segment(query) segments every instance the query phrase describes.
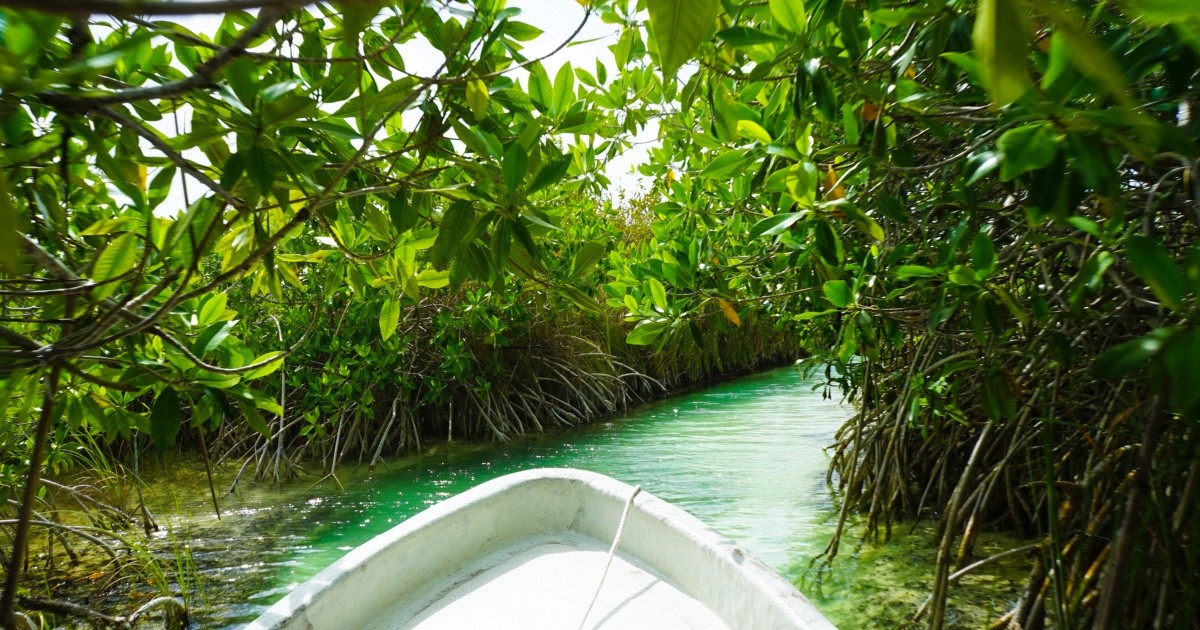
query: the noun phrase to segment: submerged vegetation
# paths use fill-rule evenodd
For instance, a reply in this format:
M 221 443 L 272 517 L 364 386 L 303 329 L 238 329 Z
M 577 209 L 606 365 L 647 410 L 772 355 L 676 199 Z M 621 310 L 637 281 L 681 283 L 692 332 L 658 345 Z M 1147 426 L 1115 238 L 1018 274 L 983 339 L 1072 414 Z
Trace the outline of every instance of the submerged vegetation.
M 550 72 L 524 48 L 541 34 L 501 1 L 123 3 L 50 1 L 0 3 L 0 491 L 9 548 L 0 622 L 13 626 L 32 530 L 42 527 L 62 558 L 83 540 L 100 548 L 153 521 L 133 496 L 118 502 L 87 484 L 103 471 L 137 466 L 141 449 L 196 449 L 206 461 L 236 458 L 259 479 L 285 480 L 304 462 L 335 478 L 340 462 L 369 463 L 438 439 L 499 439 L 584 423 L 665 389 L 801 357 L 858 406 L 838 437 L 831 477 L 841 502 L 840 524 L 861 512 L 869 536 L 886 538 L 897 519 L 935 518 L 937 553 L 930 601 L 913 615 L 941 628 L 952 582 L 981 559 L 973 543 L 981 530 L 1012 530 L 1031 538 L 1033 560 L 1023 596 L 998 619 L 1022 627 L 1185 627 L 1197 623 L 1195 575 L 1200 571 L 1200 315 L 1200 116 L 1200 20 L 1191 0 L 1051 1 L 644 0 L 583 2 L 582 20 L 599 19 L 618 30 L 611 59 Z M 653 182 L 627 200 L 606 200 L 606 165 L 649 129 L 659 136 L 639 170 Z M 194 32 L 174 14 L 218 14 L 212 32 Z M 55 515 L 66 501 L 82 508 L 78 522 Z M 413 71 L 419 54 L 437 59 L 433 71 Z M 842 537 L 835 534 L 824 560 L 835 563 Z

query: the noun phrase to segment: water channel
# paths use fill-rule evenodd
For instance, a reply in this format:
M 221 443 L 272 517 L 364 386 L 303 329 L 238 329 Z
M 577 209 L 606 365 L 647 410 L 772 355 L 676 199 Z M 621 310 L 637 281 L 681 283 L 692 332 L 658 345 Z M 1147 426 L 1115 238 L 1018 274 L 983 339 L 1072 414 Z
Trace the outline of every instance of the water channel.
M 196 583 L 189 588 L 202 606 L 195 618 L 201 627 L 238 627 L 351 549 L 432 504 L 494 477 L 532 467 L 576 467 L 600 472 L 642 488 L 685 509 L 745 547 L 793 581 L 800 581 L 831 535 L 834 507 L 825 479 L 828 458 L 823 449 L 851 411 L 835 398 L 826 399 L 793 368 L 784 368 L 738 379 L 639 408 L 626 416 L 583 429 L 499 445 L 438 445 L 417 456 L 396 460 L 369 473 L 340 472 L 341 490 L 328 480 L 315 486 L 312 479 L 292 490 L 249 488 L 223 500 L 224 518 L 219 524 L 195 494 L 174 498 L 171 537 L 184 552 Z M 925 592 L 934 554 L 920 530 L 905 541 L 881 547 L 849 543 L 820 589 L 807 582 L 800 587 L 842 628 L 895 623 L 911 612 Z M 1021 574 L 1011 571 L 981 575 L 981 596 L 954 609 L 957 620 L 971 627 L 1007 604 Z M 999 548 L 1006 540 L 985 538 L 980 549 Z

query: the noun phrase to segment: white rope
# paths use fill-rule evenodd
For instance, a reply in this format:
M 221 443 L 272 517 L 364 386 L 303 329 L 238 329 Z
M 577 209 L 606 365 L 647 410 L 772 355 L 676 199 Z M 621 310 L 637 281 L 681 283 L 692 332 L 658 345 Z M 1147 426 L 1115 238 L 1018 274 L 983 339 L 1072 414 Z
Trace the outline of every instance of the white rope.
M 578 630 L 583 630 L 587 620 L 597 600 L 602 588 L 616 551 L 618 547 L 629 512 L 634 500 L 641 490 L 641 485 L 635 487 L 625 503 L 624 509 L 614 539 L 610 548 L 605 566 L 590 603 L 578 627 Z

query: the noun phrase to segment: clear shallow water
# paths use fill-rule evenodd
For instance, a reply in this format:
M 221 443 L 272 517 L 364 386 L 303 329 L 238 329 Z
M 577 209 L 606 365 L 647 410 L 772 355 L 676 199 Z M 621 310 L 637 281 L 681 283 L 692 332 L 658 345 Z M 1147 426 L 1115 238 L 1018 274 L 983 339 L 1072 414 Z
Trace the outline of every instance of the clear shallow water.
M 497 476 L 535 467 L 574 467 L 596 471 L 635 485 L 679 506 L 737 542 L 795 582 L 830 539 L 834 509 L 825 480 L 828 458 L 822 450 L 852 410 L 834 400 L 825 400 L 791 367 L 746 377 L 643 407 L 620 419 L 571 432 L 498 445 L 443 445 L 366 473 L 344 466 L 339 473 L 342 491 L 329 480 L 313 486 L 316 476 L 290 490 L 254 489 L 223 499 L 224 520 L 218 523 L 194 489 L 183 499 L 161 497 L 166 510 L 178 514 L 171 536 L 186 543 L 198 584 L 192 591 L 204 605 L 193 617 L 201 627 L 236 627 L 253 619 L 282 595 L 358 545 L 433 504 Z M 848 628 L 900 618 L 920 601 L 928 584 L 931 549 L 917 542 L 895 549 L 894 563 L 884 554 L 873 576 L 856 558 L 879 555 L 871 545 L 855 550 L 851 540 L 839 558 L 840 569 L 826 580 L 823 597 L 813 599 L 836 622 Z M 169 469 L 162 489 L 188 486 L 171 482 Z

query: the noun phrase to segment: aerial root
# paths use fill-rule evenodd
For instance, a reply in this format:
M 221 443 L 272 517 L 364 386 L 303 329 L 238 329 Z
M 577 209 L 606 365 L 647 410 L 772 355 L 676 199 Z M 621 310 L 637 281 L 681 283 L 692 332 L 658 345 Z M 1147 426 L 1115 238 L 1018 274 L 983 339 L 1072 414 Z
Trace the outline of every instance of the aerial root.
M 134 612 L 126 616 L 109 615 L 85 606 L 71 602 L 22 595 L 18 597 L 18 602 L 25 610 L 44 612 L 83 620 L 93 627 L 131 629 L 143 618 L 158 609 L 162 609 L 165 626 L 168 630 L 186 628 L 188 623 L 188 612 L 185 603 L 180 599 L 172 597 L 158 597 L 141 606 Z

